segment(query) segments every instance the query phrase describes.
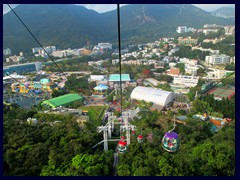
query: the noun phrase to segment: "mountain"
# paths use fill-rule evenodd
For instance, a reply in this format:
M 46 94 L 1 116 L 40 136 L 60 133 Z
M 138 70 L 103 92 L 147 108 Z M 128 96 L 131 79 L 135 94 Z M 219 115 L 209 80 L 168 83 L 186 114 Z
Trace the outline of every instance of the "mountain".
M 229 7 L 224 7 L 219 9 L 218 9 L 212 13 L 213 15 L 221 17 L 230 18 L 230 17 L 233 18 L 235 17 L 235 8 Z
M 80 6 L 61 4 L 49 5 L 51 4 L 40 4 L 42 5 L 35 4 L 21 5 L 17 6 L 14 10 L 39 41 L 43 45 L 55 45 L 59 48 L 72 48 L 81 47 L 86 44 L 87 39 L 94 39 L 96 42 L 108 37 L 106 37 L 106 33 L 110 33 L 105 28 L 105 24 L 102 23 L 102 19 L 100 14 L 92 10 L 89 10 L 84 7 Z M 35 40 L 31 37 L 29 33 L 12 12 L 9 12 L 3 16 L 3 41 L 4 47 L 9 47 L 14 51 L 16 48 L 17 52 L 22 51 L 30 50 L 31 47 L 39 47 Z
M 92 46 L 99 42 L 111 42 L 116 44 L 118 36 L 117 29 L 117 11 L 115 10 L 100 14 L 93 10 L 89 10 L 82 6 L 59 4 L 25 4 L 17 6 L 14 10 L 39 41 L 43 45 L 56 45 L 58 49 L 71 48 L 79 48 L 85 45 L 88 39 Z M 208 23 L 225 25 L 234 24 L 234 19 L 226 19 L 214 16 L 210 13 L 206 12 L 201 9 L 189 4 L 135 4 L 121 7 L 120 11 L 121 27 L 121 36 L 122 44 L 135 43 L 142 43 L 152 41 L 164 36 L 171 36 L 176 33 L 176 28 L 182 25 L 199 28 Z M 30 48 L 39 46 L 29 33 L 12 12 L 9 12 L 3 16 L 3 47 L 11 49 L 13 53 L 17 54 L 21 51 L 30 53 Z

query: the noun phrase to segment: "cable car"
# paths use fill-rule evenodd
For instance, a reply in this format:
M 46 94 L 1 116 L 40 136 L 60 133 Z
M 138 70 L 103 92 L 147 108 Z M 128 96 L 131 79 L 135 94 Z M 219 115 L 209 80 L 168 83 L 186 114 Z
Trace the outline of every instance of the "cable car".
M 162 141 L 162 145 L 163 149 L 169 152 L 173 152 L 177 151 L 178 147 L 179 147 L 179 143 L 178 134 L 176 132 L 172 131 L 169 131 L 165 133 L 163 138 Z
M 123 153 L 127 151 L 127 143 L 125 139 L 124 140 L 124 136 L 122 136 L 120 141 L 118 143 L 118 147 L 117 148 L 119 152 L 119 153 Z
M 143 136 L 140 134 L 137 138 L 138 143 L 142 143 L 143 141 Z

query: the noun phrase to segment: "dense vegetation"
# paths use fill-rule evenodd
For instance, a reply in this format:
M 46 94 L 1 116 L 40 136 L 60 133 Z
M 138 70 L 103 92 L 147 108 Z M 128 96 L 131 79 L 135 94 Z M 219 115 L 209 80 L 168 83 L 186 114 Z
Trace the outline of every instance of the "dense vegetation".
M 95 118 L 86 123 L 85 127 L 79 127 L 74 116 L 68 115 L 44 114 L 34 109 L 26 110 L 19 107 L 14 104 L 10 105 L 3 104 L 4 117 L 3 154 L 3 163 L 4 175 L 35 175 L 47 176 L 51 175 L 60 176 L 93 176 L 97 175 L 108 176 L 114 174 L 113 161 L 113 154 L 116 146 L 116 142 L 109 142 L 109 151 L 104 152 L 102 145 L 92 149 L 91 147 L 102 140 L 102 135 L 97 133 L 96 128 L 101 124 L 101 120 Z M 137 130 L 136 134 L 131 135 L 131 143 L 126 154 L 119 154 L 119 163 L 117 167 L 118 176 L 181 176 L 211 175 L 215 176 L 228 175 L 232 176 L 235 172 L 235 119 L 216 133 L 211 132 L 211 127 L 209 123 L 192 119 L 192 115 L 199 112 L 202 113 L 206 110 L 219 111 L 224 114 L 234 118 L 231 114 L 234 114 L 234 98 L 229 101 L 224 101 L 220 104 L 210 96 L 206 96 L 201 99 L 205 101 L 194 100 L 192 109 L 187 113 L 188 118 L 186 125 L 178 124 L 175 130 L 179 135 L 181 144 L 179 150 L 174 153 L 169 153 L 164 151 L 161 146 L 161 140 L 165 132 L 172 128 L 172 123 L 173 115 L 171 111 L 161 112 L 147 110 L 140 112 L 141 119 L 134 119 L 131 123 L 137 126 Z M 26 122 L 27 117 L 34 117 L 38 119 L 38 124 L 34 126 Z M 144 142 L 140 145 L 135 138 L 140 132 L 144 137 Z M 151 132 L 153 136 L 152 141 L 147 138 Z M 60 121 L 53 126 L 48 122 Z M 143 107 L 150 107 L 146 103 Z M 116 132 L 113 136 L 120 136 Z M 179 115 L 184 112 L 178 111 Z

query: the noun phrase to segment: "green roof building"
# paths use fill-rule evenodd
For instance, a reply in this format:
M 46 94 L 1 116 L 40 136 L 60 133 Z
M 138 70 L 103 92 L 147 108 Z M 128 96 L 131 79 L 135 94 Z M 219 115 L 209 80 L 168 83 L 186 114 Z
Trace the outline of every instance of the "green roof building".
M 109 81 L 114 81 L 115 82 L 120 81 L 120 74 L 111 74 L 109 77 Z M 121 74 L 121 81 L 130 81 L 130 77 L 129 74 Z
M 77 94 L 65 94 L 67 95 L 60 96 L 52 99 L 46 100 L 42 102 L 42 105 L 46 105 L 51 107 L 54 108 L 61 106 L 65 106 L 77 101 L 82 101 L 83 99 L 83 97 Z
M 108 85 L 111 87 L 109 88 L 113 88 L 115 86 L 119 86 L 120 82 L 120 74 L 111 74 L 110 76 L 109 74 Z M 125 87 L 127 87 L 128 86 L 130 82 L 130 78 L 129 74 L 121 74 L 121 82 L 122 82 L 121 84 Z

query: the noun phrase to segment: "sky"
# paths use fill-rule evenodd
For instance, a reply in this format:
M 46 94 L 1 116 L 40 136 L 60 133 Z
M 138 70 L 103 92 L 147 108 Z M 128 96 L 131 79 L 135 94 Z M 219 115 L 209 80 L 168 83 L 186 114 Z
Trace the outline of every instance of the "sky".
M 117 5 L 115 4 L 84 4 L 77 4 L 84 6 L 89 9 L 92 9 L 100 13 L 101 13 L 113 10 L 117 8 Z M 235 4 L 193 4 L 193 5 L 198 7 L 206 11 L 211 12 L 212 12 L 222 7 L 234 7 L 235 9 Z M 3 4 L 3 14 L 4 14 L 9 11 L 9 7 L 5 4 Z M 18 4 L 11 4 L 12 7 L 14 7 Z M 122 6 L 127 5 L 125 4 L 121 5 L 119 6 Z

